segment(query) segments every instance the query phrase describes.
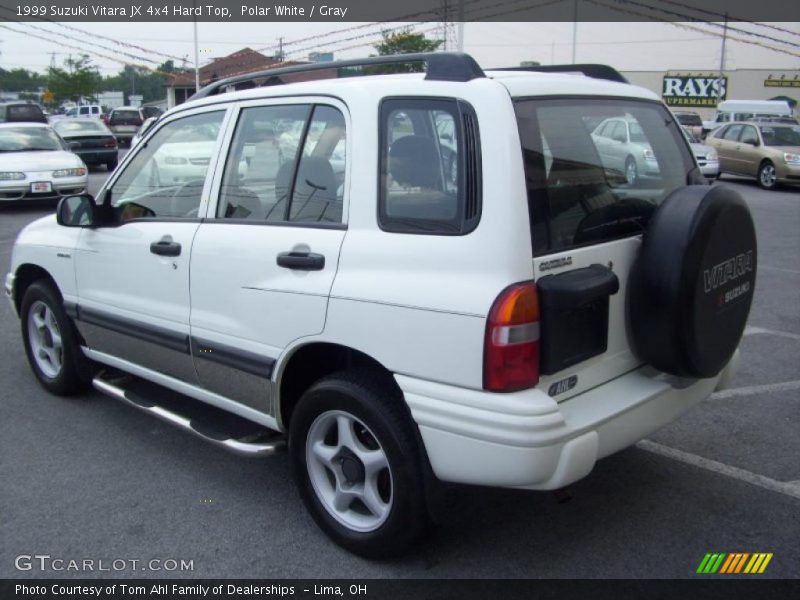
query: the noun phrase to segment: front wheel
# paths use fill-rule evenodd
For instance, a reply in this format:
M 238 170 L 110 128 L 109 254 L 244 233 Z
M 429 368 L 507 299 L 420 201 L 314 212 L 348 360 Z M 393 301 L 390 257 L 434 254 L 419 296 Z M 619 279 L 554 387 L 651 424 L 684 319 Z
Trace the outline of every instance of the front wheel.
M 72 395 L 85 390 L 91 377 L 91 363 L 82 353 L 74 328 L 63 308 L 61 300 L 51 286 L 44 282 L 40 281 L 31 285 L 25 292 L 21 305 L 21 324 L 23 341 L 28 361 L 39 383 L 47 390 L 56 395 Z
M 396 387 L 375 372 L 356 370 L 326 377 L 312 386 L 301 398 L 291 418 L 289 449 L 294 475 L 303 501 L 317 523 L 336 543 L 357 554 L 370 558 L 380 558 L 399 554 L 420 538 L 425 531 L 428 520 L 424 490 L 425 486 L 419 447 L 412 423 Z
M 630 186 L 636 185 L 638 178 L 638 169 L 637 164 L 634 158 L 629 156 L 626 160 L 625 169 L 625 173 L 627 181 Z
M 774 189 L 777 185 L 777 174 L 774 166 L 771 162 L 767 161 L 760 166 L 758 174 L 758 181 L 760 186 L 765 189 Z

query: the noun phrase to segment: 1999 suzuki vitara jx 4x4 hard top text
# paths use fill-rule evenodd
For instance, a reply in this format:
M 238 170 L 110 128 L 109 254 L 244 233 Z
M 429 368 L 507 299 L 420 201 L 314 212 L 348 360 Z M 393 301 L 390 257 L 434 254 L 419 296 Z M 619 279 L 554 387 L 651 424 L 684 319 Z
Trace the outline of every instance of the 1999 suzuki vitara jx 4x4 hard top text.
M 18 236 L 5 289 L 19 315 L 27 357 L 40 384 L 55 394 L 73 394 L 89 385 L 238 453 L 267 455 L 286 444 L 301 496 L 319 526 L 340 545 L 365 556 L 383 556 L 403 551 L 426 530 L 432 490 L 439 481 L 542 490 L 558 489 L 589 474 L 597 460 L 639 441 L 712 393 L 730 377 L 754 292 L 757 241 L 747 205 L 731 187 L 706 185 L 678 124 L 654 93 L 627 84 L 615 70 L 594 65 L 564 67 L 582 74 L 482 69 L 468 55 L 436 53 L 274 69 L 217 82 L 163 116 L 121 163 L 97 195 L 64 198 L 55 215 L 31 223 Z M 426 73 L 373 74 L 398 63 L 424 64 Z M 366 76 L 324 80 L 341 67 L 360 68 Z

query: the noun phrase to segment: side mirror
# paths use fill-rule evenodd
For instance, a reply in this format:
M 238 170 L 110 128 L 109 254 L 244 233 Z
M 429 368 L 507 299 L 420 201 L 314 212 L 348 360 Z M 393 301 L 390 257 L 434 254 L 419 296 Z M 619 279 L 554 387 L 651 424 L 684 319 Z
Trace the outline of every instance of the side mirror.
M 68 196 L 61 199 L 57 207 L 56 212 L 57 224 L 68 227 L 90 227 L 94 226 L 96 219 L 96 205 L 94 199 L 91 195 Z
M 760 145 L 758 140 L 752 139 L 748 140 L 747 140 L 743 143 L 746 143 L 755 147 L 759 146 Z

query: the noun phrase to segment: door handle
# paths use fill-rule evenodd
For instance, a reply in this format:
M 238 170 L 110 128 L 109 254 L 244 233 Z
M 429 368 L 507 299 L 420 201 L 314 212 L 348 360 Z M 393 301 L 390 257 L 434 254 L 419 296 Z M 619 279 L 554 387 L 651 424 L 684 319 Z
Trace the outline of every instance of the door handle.
M 278 266 L 291 269 L 312 271 L 324 269 L 325 264 L 325 259 L 324 255 L 306 252 L 284 252 L 277 255 L 277 262 Z
M 175 257 L 181 255 L 181 244 L 173 241 L 170 239 L 163 239 L 157 242 L 152 242 L 150 246 L 150 252 L 157 255 Z

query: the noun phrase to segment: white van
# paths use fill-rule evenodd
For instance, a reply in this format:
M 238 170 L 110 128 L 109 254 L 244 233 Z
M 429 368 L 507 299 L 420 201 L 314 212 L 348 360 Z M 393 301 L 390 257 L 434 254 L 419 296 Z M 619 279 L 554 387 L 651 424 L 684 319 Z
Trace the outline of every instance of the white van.
M 728 122 L 749 120 L 760 117 L 792 117 L 792 109 L 786 101 L 768 100 L 728 100 L 718 103 L 717 112 L 713 120 L 703 122 L 704 135 Z

